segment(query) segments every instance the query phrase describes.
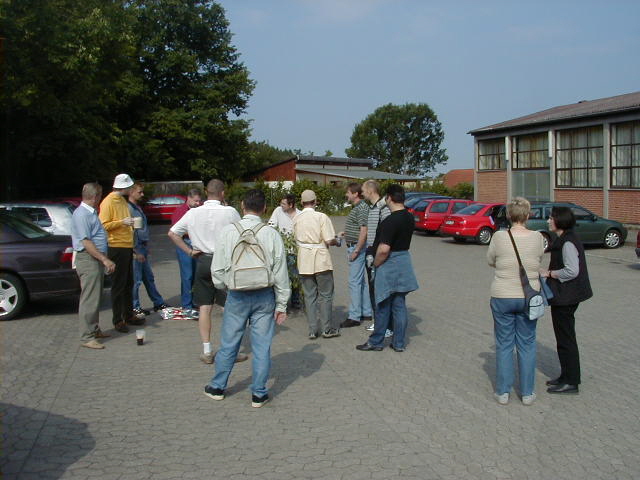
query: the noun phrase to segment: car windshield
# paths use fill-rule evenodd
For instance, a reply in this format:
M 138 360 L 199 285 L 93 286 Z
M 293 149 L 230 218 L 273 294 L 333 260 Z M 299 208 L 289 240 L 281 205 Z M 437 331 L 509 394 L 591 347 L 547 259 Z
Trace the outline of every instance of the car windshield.
M 414 206 L 422 200 L 424 199 L 424 197 L 419 195 L 415 195 L 405 201 L 405 207 L 408 208 L 414 208 Z
M 417 212 L 422 212 L 426 211 L 426 209 L 431 202 L 431 200 L 422 200 L 415 205 L 414 210 Z
M 456 215 L 474 215 L 487 206 L 484 204 L 472 204 L 456 212 Z
M 0 217 L 0 222 L 8 226 L 26 238 L 31 239 L 46 237 L 52 235 L 31 222 L 24 220 L 18 216 L 9 214 L 2 214 Z

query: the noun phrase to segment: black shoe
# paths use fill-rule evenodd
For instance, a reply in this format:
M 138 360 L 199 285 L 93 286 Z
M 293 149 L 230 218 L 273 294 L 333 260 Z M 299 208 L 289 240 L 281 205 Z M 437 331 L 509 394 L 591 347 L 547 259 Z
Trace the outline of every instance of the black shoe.
M 401 348 L 395 347 L 392 343 L 390 346 L 393 351 L 400 353 L 405 351 L 405 348 Z
M 558 377 L 558 378 L 546 381 L 545 384 L 548 386 L 554 386 L 559 385 L 564 383 L 564 382 L 561 377 Z
M 124 321 L 122 321 L 114 325 L 114 329 L 119 332 L 124 333 L 128 333 L 129 331 L 129 329 Z
M 163 310 L 167 308 L 171 308 L 170 306 L 164 303 L 163 304 L 156 306 L 153 307 L 154 312 L 159 312 L 157 311 Z
M 555 394 L 575 394 L 579 393 L 579 389 L 578 385 L 564 384 L 559 384 L 549 387 L 547 390 L 548 393 Z
M 384 347 L 380 346 L 376 346 L 372 345 L 367 342 L 361 345 L 357 345 L 355 349 L 362 351 L 382 351 Z
M 268 394 L 266 394 L 261 397 L 255 396 L 257 395 L 252 395 L 252 402 L 251 406 L 255 408 L 259 408 L 269 401 L 269 399 Z
M 343 328 L 348 328 L 360 326 L 360 322 L 347 318 L 346 320 L 341 323 L 340 327 Z
M 322 337 L 325 338 L 331 338 L 340 336 L 340 334 L 339 330 L 338 330 L 331 328 L 322 333 Z
M 151 311 L 140 308 L 135 308 L 134 307 L 133 312 L 137 318 L 143 319 L 146 317 L 145 316 L 150 314 L 150 312 Z
M 222 389 L 214 388 L 209 385 L 206 385 L 204 389 L 204 394 L 209 397 L 215 400 L 223 400 L 225 396 L 223 391 Z
M 126 322 L 127 324 L 132 325 L 137 325 L 135 326 L 144 325 L 145 323 L 145 319 L 143 318 L 139 318 L 135 315 L 132 315 Z

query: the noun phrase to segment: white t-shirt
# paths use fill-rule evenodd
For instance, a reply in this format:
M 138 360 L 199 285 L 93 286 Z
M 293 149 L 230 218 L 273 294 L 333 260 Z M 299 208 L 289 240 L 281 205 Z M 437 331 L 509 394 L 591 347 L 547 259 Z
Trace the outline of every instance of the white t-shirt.
M 283 232 L 288 233 L 293 233 L 293 218 L 301 213 L 297 208 L 295 211 L 295 215 L 292 217 L 287 213 L 283 210 L 281 206 L 278 206 L 273 212 L 268 222 L 269 225 Z
M 234 207 L 222 205 L 219 200 L 207 200 L 199 207 L 193 208 L 186 212 L 182 218 L 172 226 L 170 230 L 179 236 L 188 234 L 194 249 L 201 251 L 208 254 L 214 254 L 217 238 L 222 228 L 241 219 Z

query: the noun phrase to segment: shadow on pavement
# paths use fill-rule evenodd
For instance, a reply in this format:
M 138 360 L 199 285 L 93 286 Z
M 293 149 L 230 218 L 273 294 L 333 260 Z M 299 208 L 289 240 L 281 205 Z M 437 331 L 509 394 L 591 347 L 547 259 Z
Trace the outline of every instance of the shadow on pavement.
M 271 375 L 275 381 L 271 389 L 271 393 L 276 396 L 283 392 L 294 382 L 301 377 L 309 377 L 321 368 L 326 356 L 315 351 L 321 347 L 315 343 L 305 345 L 300 351 L 286 352 L 278 354 L 272 358 L 272 366 Z
M 94 449 L 96 442 L 87 429 L 87 424 L 71 418 L 47 412 L 0 402 L 0 410 L 2 417 L 2 440 L 3 444 L 0 469 L 5 480 L 21 477 L 26 474 L 39 478 L 56 479 L 61 477 L 68 467 L 72 465 Z

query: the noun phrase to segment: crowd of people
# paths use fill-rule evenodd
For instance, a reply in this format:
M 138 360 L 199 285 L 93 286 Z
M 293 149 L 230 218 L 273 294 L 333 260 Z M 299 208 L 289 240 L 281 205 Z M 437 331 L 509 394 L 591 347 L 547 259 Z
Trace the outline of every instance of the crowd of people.
M 409 252 L 414 228 L 414 217 L 404 208 L 405 194 L 402 185 L 390 184 L 382 198 L 378 182 L 349 183 L 344 196 L 353 207 L 345 221 L 345 230 L 337 234 L 330 218 L 318 210 L 315 191 L 306 189 L 300 196 L 300 210 L 295 196 L 287 193 L 266 224 L 261 218 L 266 212 L 266 198 L 260 190 L 248 190 L 241 203 L 242 216 L 225 201 L 225 183 L 214 178 L 206 186 L 206 201 L 198 189 L 189 190 L 185 204 L 175 212 L 168 235 L 176 247 L 180 276 L 182 310 L 188 318 L 197 319 L 202 343 L 201 362 L 215 365 L 215 373 L 203 393 L 214 400 L 222 400 L 233 365 L 249 358 L 238 351 L 246 330 L 250 334 L 252 358 L 252 407 L 261 407 L 269 398 L 266 385 L 270 367 L 270 349 L 276 325 L 285 322 L 288 310 L 303 307 L 308 326 L 308 340 L 339 337 L 341 329 L 367 325 L 369 339 L 355 347 L 359 351 L 382 351 L 387 337 L 394 352 L 404 352 L 407 346 L 407 294 L 419 288 Z M 575 222 L 570 209 L 555 207 L 548 222 L 557 236 L 550 247 L 551 261 L 547 269 L 540 268 L 545 247 L 541 234 L 525 228 L 531 206 L 525 198 L 516 198 L 506 206 L 511 230 L 495 232 L 487 253 L 488 264 L 495 268 L 490 305 L 494 321 L 496 348 L 496 398 L 499 404 L 508 404 L 515 377 L 513 350 L 517 353 L 522 402 L 529 406 L 535 401 L 536 321 L 528 319 L 516 250 L 532 287 L 539 291 L 545 281 L 552 294 L 548 294 L 561 368 L 560 377 L 547 382 L 549 393 L 577 393 L 581 381 L 574 315 L 579 303 L 592 296 L 583 249 L 572 228 Z M 105 348 L 99 340 L 111 335 L 100 330 L 98 317 L 104 274 L 111 275 L 112 320 L 115 331 L 127 333 L 130 325 L 142 325 L 150 311 L 141 307 L 138 291 L 144 285 L 156 311 L 169 307 L 156 287 L 149 259 L 149 233 L 147 220 L 139 204 L 144 195 L 143 186 L 124 173 L 114 178 L 113 191 L 102 200 L 102 189 L 96 182 L 83 185 L 81 206 L 74 212 L 72 234 L 75 266 L 82 286 L 78 313 L 81 321 L 81 345 L 94 350 Z M 329 248 L 345 243 L 350 299 L 347 317 L 339 320 L 333 316 L 334 281 L 333 266 Z M 219 350 L 214 352 L 211 339 L 213 305 L 223 308 Z M 282 235 L 292 235 L 296 246 L 285 247 Z M 302 288 L 291 288 L 290 275 Z

